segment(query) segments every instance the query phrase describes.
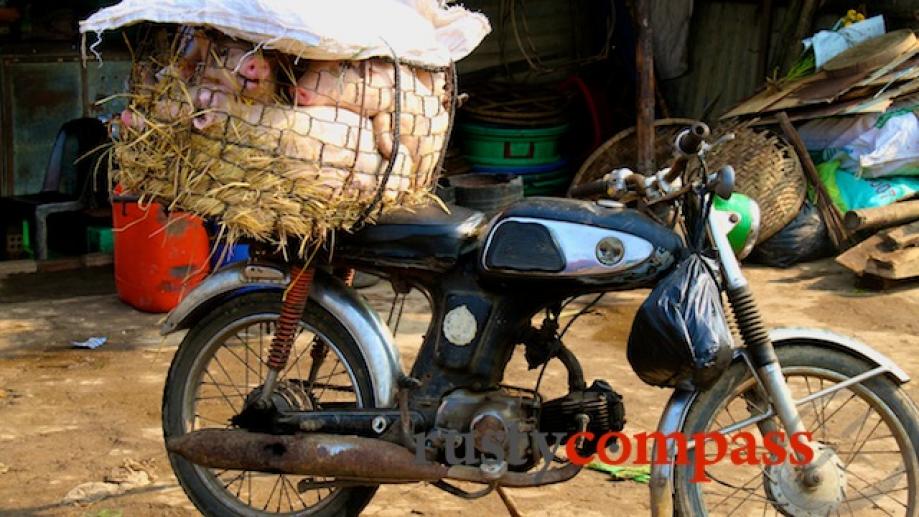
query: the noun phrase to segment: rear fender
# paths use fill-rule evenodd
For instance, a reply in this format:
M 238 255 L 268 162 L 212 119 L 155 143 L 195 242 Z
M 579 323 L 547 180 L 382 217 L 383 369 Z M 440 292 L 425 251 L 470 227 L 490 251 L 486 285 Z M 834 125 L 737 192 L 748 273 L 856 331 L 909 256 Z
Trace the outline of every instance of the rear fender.
M 823 347 L 839 350 L 864 360 L 876 367 L 883 367 L 890 378 L 901 384 L 908 382 L 910 378 L 907 373 L 886 356 L 861 341 L 828 330 L 804 328 L 783 328 L 770 331 L 770 337 L 775 347 L 799 345 L 807 345 Z M 652 464 L 650 486 L 651 508 L 653 517 L 673 516 L 673 462 L 676 449 L 673 447 L 668 450 L 666 464 Z M 697 396 L 697 392 L 682 390 L 675 390 L 662 414 L 657 430 L 665 435 L 682 430 L 689 410 Z M 743 357 L 738 353 L 734 356 L 734 361 L 744 361 Z
M 321 270 L 317 270 L 310 292 L 309 297 L 341 323 L 355 341 L 370 371 L 376 405 L 383 408 L 394 407 L 396 383 L 402 372 L 399 354 L 390 331 L 367 301 L 338 279 Z M 163 322 L 160 331 L 164 335 L 192 327 L 215 308 L 244 293 L 255 291 L 283 291 L 291 281 L 288 272 L 275 264 L 255 264 L 237 263 L 223 268 L 212 274 L 185 296 L 177 307 L 173 309 Z

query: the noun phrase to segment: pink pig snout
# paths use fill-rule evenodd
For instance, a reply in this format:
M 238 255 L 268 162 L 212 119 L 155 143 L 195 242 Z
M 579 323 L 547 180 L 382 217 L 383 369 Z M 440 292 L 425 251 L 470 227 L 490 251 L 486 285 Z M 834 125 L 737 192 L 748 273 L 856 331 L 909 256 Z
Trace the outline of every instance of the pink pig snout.
M 240 65 L 239 70 L 240 75 L 249 80 L 254 81 L 261 81 L 269 78 L 271 71 L 268 61 L 263 56 L 253 56 L 255 55 L 245 57 Z
M 120 117 L 122 123 L 125 127 L 129 127 L 138 130 L 144 130 L 144 123 L 143 119 L 139 117 L 135 117 L 133 113 L 130 109 L 126 109 L 121 112 Z

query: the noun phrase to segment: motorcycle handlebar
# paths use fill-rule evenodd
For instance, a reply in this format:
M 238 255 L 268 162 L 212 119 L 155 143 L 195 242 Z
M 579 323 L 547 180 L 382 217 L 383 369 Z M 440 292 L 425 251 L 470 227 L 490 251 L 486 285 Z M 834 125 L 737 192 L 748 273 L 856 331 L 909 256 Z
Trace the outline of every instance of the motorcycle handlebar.
M 698 154 L 702 151 L 704 143 L 710 132 L 706 124 L 698 122 L 680 132 L 676 137 L 675 146 L 679 154 L 675 159 L 664 179 L 669 183 L 680 177 L 684 170 L 689 157 Z M 573 198 L 585 198 L 593 196 L 611 194 L 609 177 L 604 178 L 586 183 L 570 189 L 569 196 Z M 630 185 L 635 188 L 639 195 L 643 195 L 644 186 L 640 184 Z
M 603 179 L 592 181 L 572 188 L 569 193 L 570 197 L 575 198 L 584 198 L 593 196 L 606 194 L 608 191 L 608 183 L 606 178 Z
M 686 155 L 691 155 L 698 154 L 701 149 L 705 139 L 709 136 L 710 131 L 707 125 L 701 122 L 697 122 L 679 134 L 676 140 L 676 146 L 679 151 Z
M 698 121 L 688 128 L 680 132 L 677 136 L 675 143 L 675 147 L 680 154 L 674 160 L 667 175 L 665 177 L 666 181 L 672 182 L 678 178 L 683 172 L 687 163 L 689 156 L 697 154 L 701 151 L 706 137 L 709 136 L 710 131 L 707 125 Z

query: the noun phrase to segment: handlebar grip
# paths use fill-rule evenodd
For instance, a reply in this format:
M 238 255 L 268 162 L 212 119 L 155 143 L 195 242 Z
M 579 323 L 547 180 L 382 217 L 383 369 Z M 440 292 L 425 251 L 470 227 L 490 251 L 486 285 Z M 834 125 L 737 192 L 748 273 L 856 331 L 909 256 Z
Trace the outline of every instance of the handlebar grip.
M 569 197 L 574 198 L 584 198 L 596 195 L 602 195 L 608 193 L 608 183 L 606 179 L 601 179 L 593 181 L 571 188 L 569 192 Z
M 710 131 L 707 125 L 701 122 L 697 122 L 679 134 L 676 140 L 676 147 L 683 155 L 691 155 L 699 153 L 705 138 L 709 135 Z

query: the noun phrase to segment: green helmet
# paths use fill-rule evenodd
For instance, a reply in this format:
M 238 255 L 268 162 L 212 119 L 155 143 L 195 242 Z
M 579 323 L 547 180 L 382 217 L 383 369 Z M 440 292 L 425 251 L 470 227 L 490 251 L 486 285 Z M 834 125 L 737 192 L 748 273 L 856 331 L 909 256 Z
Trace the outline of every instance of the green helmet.
M 757 203 L 750 197 L 734 192 L 729 199 L 724 199 L 719 196 L 715 195 L 713 204 L 714 216 L 723 218 L 724 227 L 729 228 L 727 235 L 732 248 L 739 261 L 748 256 L 756 242 L 760 227 L 760 211 Z

